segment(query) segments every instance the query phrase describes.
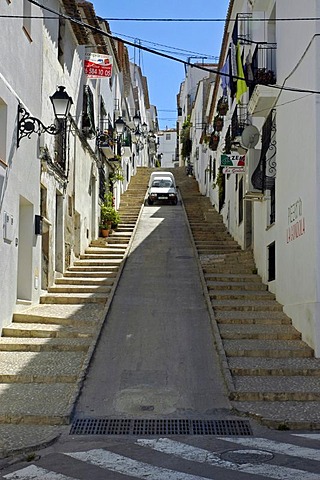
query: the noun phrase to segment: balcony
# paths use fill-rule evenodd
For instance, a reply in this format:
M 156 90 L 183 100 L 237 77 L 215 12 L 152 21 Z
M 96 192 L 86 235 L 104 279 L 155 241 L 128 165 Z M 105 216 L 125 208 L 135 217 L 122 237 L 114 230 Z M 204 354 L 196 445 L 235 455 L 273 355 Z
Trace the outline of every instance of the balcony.
M 275 89 L 266 85 L 257 84 L 255 87 L 248 104 L 248 111 L 252 116 L 257 117 L 262 117 L 266 118 L 269 114 L 273 107 L 277 97 L 278 91 Z
M 277 90 L 271 86 L 276 84 L 276 44 L 262 43 L 256 46 L 252 59 L 251 70 L 251 77 L 249 89 L 250 94 L 250 98 L 248 106 L 248 113 L 257 117 L 267 117 L 274 104 L 277 94 Z
M 113 158 L 115 154 L 114 151 L 114 143 L 113 138 L 109 136 L 108 131 L 107 131 L 100 134 L 99 133 L 98 140 L 98 145 L 104 154 L 108 159 Z

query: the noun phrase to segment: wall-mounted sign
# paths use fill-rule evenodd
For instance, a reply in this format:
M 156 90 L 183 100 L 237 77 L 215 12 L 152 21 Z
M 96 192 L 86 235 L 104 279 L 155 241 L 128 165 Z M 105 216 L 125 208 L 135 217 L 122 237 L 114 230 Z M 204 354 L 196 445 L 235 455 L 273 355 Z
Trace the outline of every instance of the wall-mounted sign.
M 295 240 L 299 237 L 305 234 L 306 227 L 305 226 L 305 219 L 303 215 L 303 203 L 300 197 L 295 203 L 291 204 L 288 208 L 288 226 L 286 234 L 287 238 L 287 244 Z
M 112 56 L 94 53 L 85 53 L 84 70 L 88 78 L 110 78 L 112 75 L 112 70 L 113 60 Z
M 245 155 L 235 154 L 222 154 L 221 157 L 221 167 L 225 167 L 223 169 L 223 173 L 226 174 L 235 173 L 233 174 L 244 173 L 245 169 Z

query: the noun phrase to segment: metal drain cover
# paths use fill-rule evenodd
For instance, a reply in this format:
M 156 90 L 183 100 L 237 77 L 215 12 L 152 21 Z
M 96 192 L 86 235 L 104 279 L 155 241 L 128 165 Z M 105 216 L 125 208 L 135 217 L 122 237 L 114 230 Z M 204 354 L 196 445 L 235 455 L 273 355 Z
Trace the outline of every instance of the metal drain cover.
M 149 435 L 192 435 L 247 436 L 253 435 L 249 421 L 243 420 L 227 420 L 163 419 L 126 419 L 104 418 L 79 418 L 74 420 L 70 431 L 70 435 L 140 435 L 144 436 Z

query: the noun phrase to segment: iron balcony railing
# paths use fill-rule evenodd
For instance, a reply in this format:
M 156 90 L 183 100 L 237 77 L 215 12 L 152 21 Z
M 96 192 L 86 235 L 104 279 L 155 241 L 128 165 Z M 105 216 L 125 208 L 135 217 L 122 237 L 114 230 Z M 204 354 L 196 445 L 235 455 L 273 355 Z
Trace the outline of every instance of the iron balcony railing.
M 250 97 L 254 89 L 257 84 L 266 85 L 274 85 L 276 82 L 276 55 L 277 45 L 274 43 L 258 43 L 254 51 L 252 58 L 252 63 L 247 68 L 247 80 L 248 78 Z

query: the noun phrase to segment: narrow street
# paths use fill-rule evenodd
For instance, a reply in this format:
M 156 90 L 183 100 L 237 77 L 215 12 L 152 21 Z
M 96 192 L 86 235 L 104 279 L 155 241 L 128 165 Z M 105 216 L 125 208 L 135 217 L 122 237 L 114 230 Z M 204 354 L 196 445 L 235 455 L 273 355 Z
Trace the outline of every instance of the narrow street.
M 240 479 L 319 480 L 320 434 L 303 432 L 272 431 L 250 419 L 234 415 L 228 397 L 217 351 L 194 248 L 183 205 L 180 201 L 177 206 L 161 205 L 143 207 L 131 248 L 75 408 L 72 428 L 66 428 L 57 442 L 17 461 L 3 470 L 0 478 L 25 480 L 43 478 L 65 480 L 94 478 L 108 480 L 138 478 L 150 478 L 154 480 L 198 480 L 207 479 L 232 480 L 236 472 Z M 197 202 L 202 203 L 201 197 L 195 193 Z
M 230 408 L 219 369 L 219 363 L 214 349 L 209 317 L 204 299 L 195 257 L 193 252 L 182 206 L 165 205 L 144 207 L 132 248 L 119 284 L 76 410 L 76 415 L 87 416 L 117 416 L 154 415 L 212 415 L 215 410 Z

